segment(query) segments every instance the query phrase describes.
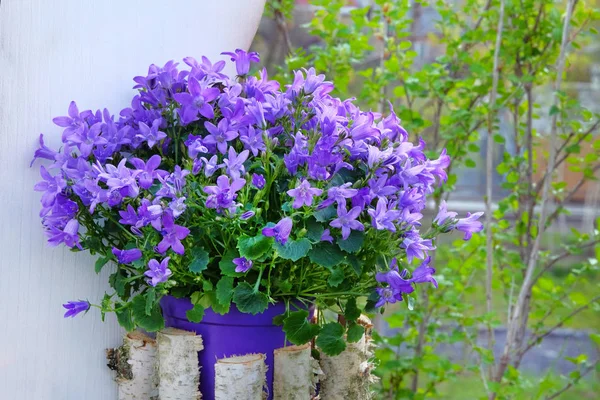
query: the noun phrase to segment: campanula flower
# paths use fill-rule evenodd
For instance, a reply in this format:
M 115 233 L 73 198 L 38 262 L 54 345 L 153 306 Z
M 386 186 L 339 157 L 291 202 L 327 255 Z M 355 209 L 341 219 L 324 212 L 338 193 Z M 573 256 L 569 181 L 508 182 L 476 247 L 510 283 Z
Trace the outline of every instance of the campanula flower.
M 148 263 L 148 270 L 143 274 L 148 278 L 147 280 L 148 284 L 154 287 L 161 283 L 165 283 L 172 274 L 172 271 L 168 267 L 170 257 L 166 257 L 159 263 L 156 259 L 151 259 Z
M 70 301 L 62 306 L 67 310 L 64 315 L 64 318 L 74 317 L 82 312 L 87 312 L 90 308 L 90 303 L 87 301 Z

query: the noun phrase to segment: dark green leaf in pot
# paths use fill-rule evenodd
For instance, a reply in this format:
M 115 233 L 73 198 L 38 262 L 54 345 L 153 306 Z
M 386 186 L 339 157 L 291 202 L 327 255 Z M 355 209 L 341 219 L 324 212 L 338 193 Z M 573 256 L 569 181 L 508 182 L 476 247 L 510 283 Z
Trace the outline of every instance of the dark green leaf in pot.
M 357 320 L 360 316 L 361 315 L 361 311 L 357 308 L 356 298 L 350 298 L 347 302 L 344 311 L 344 316 L 347 321 L 353 321 Z
M 226 305 L 230 303 L 233 293 L 233 283 L 234 279 L 231 277 L 222 277 L 219 281 L 216 286 L 216 298 L 218 302 L 222 305 Z
M 108 257 L 102 257 L 98 259 L 97 259 L 95 263 L 95 271 L 96 273 L 100 273 L 102 269 L 110 260 L 110 258 Z
M 155 299 L 156 293 L 154 288 L 152 288 L 147 291 L 145 295 L 146 299 L 146 304 L 145 309 L 146 315 L 151 315 L 151 313 L 152 309 L 155 304 Z
M 313 247 L 308 254 L 311 261 L 315 263 L 331 270 L 332 268 L 340 263 L 344 260 L 344 253 L 335 245 L 325 242 L 321 242 Z
M 132 331 L 136 328 L 133 322 L 131 308 L 128 306 L 118 311 L 116 311 L 116 313 L 117 319 L 120 325 L 128 332 Z
M 273 246 L 281 258 L 291 260 L 295 262 L 302 258 L 306 256 L 312 246 L 309 240 L 305 238 L 296 241 L 294 240 L 288 240 L 285 245 L 282 245 L 277 242 L 274 242 Z
M 336 217 L 337 213 L 336 209 L 333 205 L 319 211 L 316 211 L 314 214 L 315 219 L 320 222 L 325 222 L 331 220 L 335 215 Z
M 266 237 L 261 234 L 254 237 L 250 237 L 245 235 L 241 236 L 238 240 L 237 247 L 241 256 L 251 260 L 255 260 L 259 258 L 270 250 L 271 246 L 272 238 Z
M 234 291 L 233 300 L 239 310 L 244 313 L 248 313 L 254 315 L 263 312 L 268 306 L 268 299 L 267 295 L 261 292 L 256 292 L 248 283 L 245 282 L 238 284 Z
M 194 307 L 186 312 L 186 316 L 188 320 L 194 323 L 196 323 L 200 322 L 203 318 L 205 310 L 203 306 L 199 304 L 195 304 Z
M 309 313 L 305 310 L 299 310 L 301 311 L 292 312 L 283 320 L 283 330 L 286 334 L 286 337 L 288 341 L 296 345 L 300 345 L 308 342 L 314 338 L 319 332 L 320 327 L 317 325 L 311 324 L 308 319 Z
M 239 257 L 238 251 L 232 250 L 228 250 L 223 256 L 219 263 L 219 267 L 223 275 L 233 277 L 239 277 L 244 274 L 235 272 L 236 265 L 233 263 L 233 259 Z
M 362 272 L 362 264 L 360 260 L 354 255 L 347 255 L 346 258 L 345 263 L 349 265 L 357 276 L 360 276 Z
M 202 248 L 196 248 L 191 251 L 192 256 L 192 260 L 189 266 L 189 271 L 198 274 L 207 269 L 209 261 L 209 254 Z
M 355 323 L 351 323 L 349 327 L 347 333 L 347 338 L 348 342 L 353 343 L 360 341 L 365 331 L 364 327 Z
M 345 240 L 338 238 L 337 241 L 338 246 L 343 250 L 350 253 L 354 253 L 360 250 L 364 242 L 365 236 L 364 232 L 360 231 L 352 231 L 347 239 Z
M 340 285 L 344 280 L 345 276 L 343 269 L 339 267 L 335 267 L 337 268 L 333 268 L 331 274 L 328 279 L 328 284 L 332 287 L 336 287 Z
M 346 349 L 346 345 L 344 338 L 344 334 L 345 330 L 341 324 L 332 322 L 324 325 L 316 339 L 316 344 L 326 355 L 334 356 L 339 354 Z
M 307 233 L 306 237 L 314 242 L 320 242 L 324 229 L 323 225 L 311 217 L 306 222 Z
M 150 332 L 155 332 L 164 328 L 164 321 L 157 303 L 153 306 L 149 315 L 146 314 L 146 297 L 139 295 L 132 300 L 132 310 L 133 318 L 136 324 L 143 329 Z

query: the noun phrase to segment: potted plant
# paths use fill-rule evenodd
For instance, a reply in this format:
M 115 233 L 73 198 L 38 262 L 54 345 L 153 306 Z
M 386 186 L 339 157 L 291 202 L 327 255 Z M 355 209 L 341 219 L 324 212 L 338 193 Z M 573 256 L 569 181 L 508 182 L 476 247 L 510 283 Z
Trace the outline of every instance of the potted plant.
M 348 341 L 358 341 L 365 331 L 356 322 L 361 313 L 407 298 L 417 283 L 436 282 L 428 254 L 434 247 L 436 234 L 456 229 L 465 232 L 465 239 L 482 228 L 478 213 L 459 219 L 443 205 L 428 231 L 421 232 L 422 211 L 438 183 L 444 180 L 449 159 L 445 152 L 431 160 L 424 153 L 426 143 L 413 144 L 391 108 L 387 116 L 359 109 L 351 100 L 342 101 L 330 95 L 334 85 L 311 69 L 296 72 L 292 83 L 283 87 L 268 78 L 265 69 L 256 76 L 249 74 L 251 63 L 260 61 L 257 54 L 238 50 L 225 54 L 235 63 L 237 77 L 232 79 L 222 73 L 226 61 L 183 59 L 187 67 L 180 70 L 175 62 L 150 67 L 147 75 L 134 78 L 138 90 L 129 107 L 121 110 L 117 118 L 108 111 L 80 111 L 73 101 L 66 116 L 53 119 L 63 129 L 61 151 L 46 148 L 42 135 L 35 157 L 52 161 L 40 169 L 43 180 L 34 188 L 43 193 L 41 217 L 51 245 L 64 244 L 76 251 L 87 250 L 98 256 L 96 272 L 111 262 L 110 284 L 114 289 L 97 306 L 103 314 L 114 311 L 123 328 L 157 331 L 167 324 L 203 334 L 205 350 L 200 353 L 202 369 L 201 388 L 206 397 L 212 391 L 215 356 L 265 352 L 272 382 L 272 351 L 288 342 L 301 345 L 316 338 L 316 346 L 327 355 L 342 353 Z M 86 300 L 66 303 L 67 317 L 89 310 L 92 304 Z M 340 321 L 328 319 L 327 309 L 341 316 Z

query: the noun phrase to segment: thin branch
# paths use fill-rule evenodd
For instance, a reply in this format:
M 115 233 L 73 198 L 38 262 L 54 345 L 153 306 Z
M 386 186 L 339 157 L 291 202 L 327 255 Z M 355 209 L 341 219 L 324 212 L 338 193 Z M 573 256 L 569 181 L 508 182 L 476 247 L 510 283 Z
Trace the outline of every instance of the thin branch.
M 538 335 L 531 339 L 526 347 L 522 350 L 521 355 L 525 354 L 531 348 L 536 345 L 536 343 L 543 339 L 549 335 L 555 330 L 563 326 L 565 322 L 566 322 L 581 312 L 589 308 L 591 305 L 600 300 L 600 295 L 598 295 L 584 305 L 576 309 L 542 334 Z
M 531 286 L 536 265 L 541 241 L 545 228 L 544 222 L 546 218 L 550 188 L 550 179 L 545 179 L 542 194 L 540 222 L 538 228 L 538 232 L 531 250 L 524 281 L 523 281 L 516 305 L 510 317 L 505 346 L 501 362 L 497 371 L 496 382 L 500 382 L 510 360 L 510 354 L 514 343 L 518 341 L 517 335 L 521 329 L 522 315 L 525 311 L 525 306 L 531 293 Z M 562 82 L 566 57 L 568 36 L 571 19 L 573 11 L 574 0 L 569 0 L 564 21 L 560 51 L 558 60 L 557 73 L 554 89 L 554 108 L 558 105 L 559 100 L 558 95 Z M 550 154 L 549 167 L 554 166 L 556 159 L 556 137 L 557 135 L 558 113 L 553 113 L 552 118 L 550 137 Z
M 570 251 L 566 251 L 556 256 L 549 262 L 543 267 L 533 279 L 533 284 L 535 284 L 541 277 L 544 273 L 552 267 L 558 262 L 574 254 Z M 600 239 L 598 239 L 577 247 L 581 250 L 586 249 L 590 247 L 594 247 L 596 244 L 600 243 Z
M 561 389 L 553 394 L 553 395 L 546 397 L 545 400 L 552 400 L 556 398 L 576 384 L 580 379 L 584 377 L 591 372 L 596 369 L 596 366 L 600 363 L 600 359 L 597 359 L 596 361 L 584 369 L 581 373 L 578 379 L 574 380 L 570 382 Z
M 492 87 L 490 97 L 490 102 L 488 116 L 488 135 L 486 147 L 486 218 L 485 222 L 486 226 L 486 265 L 487 269 L 486 274 L 486 310 L 489 316 L 493 310 L 492 286 L 493 272 L 493 234 L 492 230 L 493 172 L 493 158 L 494 142 L 493 138 L 494 128 L 493 130 L 496 113 L 496 99 L 498 90 L 499 72 L 499 60 L 502 37 L 504 26 L 504 17 L 505 1 L 501 0 L 500 5 L 499 18 L 494 53 L 492 77 Z M 488 350 L 493 350 L 495 340 L 493 327 L 488 322 L 487 327 Z M 493 375 L 493 366 L 491 364 L 488 372 L 490 379 Z M 488 387 L 486 382 L 485 386 Z

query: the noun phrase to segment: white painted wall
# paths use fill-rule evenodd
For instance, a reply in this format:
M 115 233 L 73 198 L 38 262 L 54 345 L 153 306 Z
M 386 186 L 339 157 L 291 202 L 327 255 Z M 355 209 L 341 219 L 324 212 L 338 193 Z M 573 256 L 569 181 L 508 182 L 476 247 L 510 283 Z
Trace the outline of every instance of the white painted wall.
M 38 165 L 30 169 L 29 165 L 40 132 L 45 133 L 47 144 L 56 148 L 60 142 L 60 129 L 51 124 L 52 116 L 65 115 L 70 101 L 76 100 L 81 109 L 107 107 L 115 114 L 132 98 L 132 76 L 145 74 L 150 63 L 162 64 L 170 59 L 206 55 L 214 59 L 222 51 L 249 47 L 258 25 L 265 0 L 0 0 L 0 399 L 5 400 L 105 400 L 116 399 L 116 387 L 105 364 L 104 349 L 118 344 L 122 333 L 113 317 L 102 323 L 97 309 L 80 318 L 64 320 L 61 304 L 69 300 L 86 299 L 98 303 L 107 287 L 107 270 L 98 277 L 93 270 L 93 258 L 86 254 L 73 254 L 62 248 L 51 249 L 46 245 L 39 218 L 39 194 L 32 189 L 38 178 Z

